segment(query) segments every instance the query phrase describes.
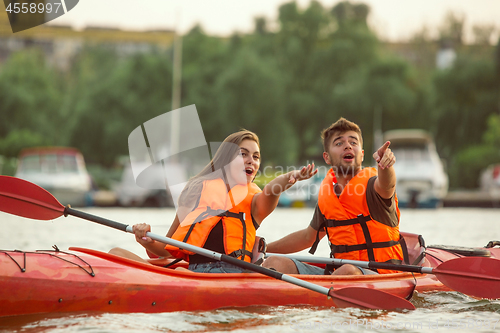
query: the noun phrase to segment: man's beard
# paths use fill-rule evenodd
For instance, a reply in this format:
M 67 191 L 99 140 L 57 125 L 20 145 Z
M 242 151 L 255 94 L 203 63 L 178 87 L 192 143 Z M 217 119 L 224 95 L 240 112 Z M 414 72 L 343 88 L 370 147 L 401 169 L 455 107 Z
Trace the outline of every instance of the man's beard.
M 351 165 L 342 165 L 342 163 L 339 163 L 335 164 L 331 162 L 334 162 L 330 160 L 333 170 L 336 176 L 339 177 L 349 178 L 349 176 L 354 177 L 361 169 L 361 165 L 355 165 L 357 164 Z

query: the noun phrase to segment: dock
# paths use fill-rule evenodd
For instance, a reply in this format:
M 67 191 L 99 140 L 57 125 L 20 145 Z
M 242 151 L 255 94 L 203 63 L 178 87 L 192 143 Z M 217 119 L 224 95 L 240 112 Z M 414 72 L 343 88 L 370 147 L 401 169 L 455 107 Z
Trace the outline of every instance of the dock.
M 473 207 L 496 208 L 500 208 L 500 193 L 493 193 L 484 191 L 476 190 L 458 190 L 454 191 L 449 191 L 447 195 L 443 201 L 443 207 Z

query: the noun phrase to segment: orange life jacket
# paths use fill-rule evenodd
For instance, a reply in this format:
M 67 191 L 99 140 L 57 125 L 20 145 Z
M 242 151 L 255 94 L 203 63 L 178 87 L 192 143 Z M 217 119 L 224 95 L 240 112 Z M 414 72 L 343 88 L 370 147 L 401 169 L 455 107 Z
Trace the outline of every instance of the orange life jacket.
M 203 186 L 197 207 L 186 216 L 171 238 L 200 247 L 204 246 L 212 229 L 222 220 L 223 228 L 223 238 L 225 254 L 250 262 L 252 258 L 252 250 L 254 246 L 257 226 L 251 215 L 252 200 L 255 194 L 262 191 L 254 182 L 246 185 L 236 185 L 228 192 L 226 185 L 222 179 L 204 181 Z M 175 257 L 189 261 L 189 255 L 193 255 L 193 252 L 168 245 L 164 248 Z
M 332 168 L 322 182 L 319 193 L 318 204 L 320 211 L 326 217 L 325 225 L 331 249 L 331 257 L 354 260 L 401 263 L 404 257 L 400 239 L 399 226 L 392 227 L 374 220 L 370 215 L 366 197 L 367 184 L 370 178 L 377 175 L 377 170 L 373 168 L 364 168 L 348 182 L 339 197 L 335 194 L 334 186 L 336 178 Z M 399 221 L 400 213 L 396 196 L 395 200 L 397 216 Z M 379 273 L 390 273 L 398 271 L 379 270 Z M 310 249 L 314 251 L 317 243 Z

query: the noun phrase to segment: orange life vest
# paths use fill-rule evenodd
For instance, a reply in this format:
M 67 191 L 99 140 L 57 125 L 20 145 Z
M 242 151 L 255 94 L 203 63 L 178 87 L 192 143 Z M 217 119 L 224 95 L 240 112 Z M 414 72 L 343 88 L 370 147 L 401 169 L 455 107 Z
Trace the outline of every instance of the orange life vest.
M 204 246 L 212 229 L 222 220 L 223 228 L 223 238 L 225 254 L 250 262 L 252 258 L 252 250 L 254 245 L 257 225 L 255 225 L 251 214 L 252 200 L 255 194 L 262 191 L 254 182 L 246 185 L 236 185 L 228 192 L 226 185 L 222 179 L 204 181 L 203 186 L 197 207 L 187 215 L 171 238 L 200 247 Z M 193 255 L 193 252 L 168 245 L 164 248 L 175 257 L 189 261 L 189 255 Z
M 374 220 L 370 215 L 366 197 L 367 184 L 370 178 L 377 175 L 377 170 L 373 168 L 364 168 L 348 182 L 339 197 L 335 194 L 334 186 L 336 178 L 332 168 L 322 182 L 319 193 L 318 204 L 320 211 L 326 217 L 325 225 L 331 249 L 331 257 L 354 260 L 401 263 L 404 257 L 400 239 L 399 226 L 392 227 Z M 399 221 L 400 213 L 396 196 L 395 200 L 397 216 Z M 391 273 L 397 271 L 379 270 L 379 273 Z

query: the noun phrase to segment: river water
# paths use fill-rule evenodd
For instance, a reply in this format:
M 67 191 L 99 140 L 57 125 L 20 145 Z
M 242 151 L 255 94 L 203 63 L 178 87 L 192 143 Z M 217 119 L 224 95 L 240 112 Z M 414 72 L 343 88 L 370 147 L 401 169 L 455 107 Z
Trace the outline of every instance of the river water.
M 456 292 L 435 293 L 416 294 L 412 301 L 418 310 L 407 312 L 399 312 L 301 307 L 252 307 L 241 309 L 227 309 L 204 312 L 184 312 L 153 314 L 108 314 L 68 316 L 51 318 L 41 317 L 23 318 L 22 322 L 0 318 L 0 332 L 179 332 L 331 332 L 456 332 L 500 332 L 500 301 L 478 300 Z M 73 217 L 62 217 L 52 221 L 36 221 L 0 213 L 0 250 L 49 250 L 55 243 L 62 251 L 71 246 L 85 247 L 105 251 L 118 245 L 144 257 L 143 248 L 135 242 L 133 235 L 129 234 Z M 491 240 L 500 240 L 500 209 L 454 208 L 444 208 L 435 210 L 402 210 L 400 230 L 423 235 L 428 246 L 437 244 L 480 247 L 485 245 Z M 174 209 L 87 208 L 83 210 L 92 214 L 127 224 L 143 222 L 151 224 L 154 233 L 165 235 L 175 214 Z M 307 226 L 314 211 L 310 208 L 292 209 L 278 209 L 263 222 L 258 234 L 271 242 L 289 233 Z M 328 256 L 329 250 L 324 239 L 317 250 L 317 256 Z

